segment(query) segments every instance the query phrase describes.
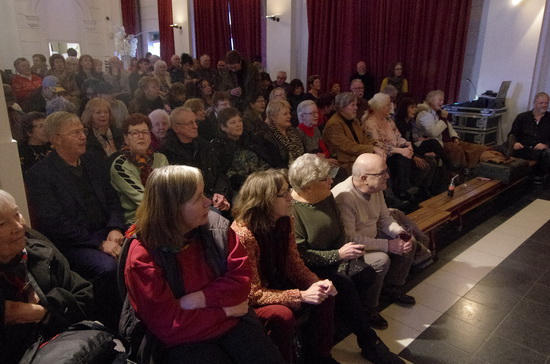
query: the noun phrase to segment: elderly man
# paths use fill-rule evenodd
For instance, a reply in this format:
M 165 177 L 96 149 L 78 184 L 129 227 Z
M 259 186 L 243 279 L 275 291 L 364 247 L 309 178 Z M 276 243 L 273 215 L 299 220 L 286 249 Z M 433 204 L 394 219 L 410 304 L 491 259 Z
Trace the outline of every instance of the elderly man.
M 367 72 L 367 66 L 365 61 L 360 61 L 357 63 L 356 70 L 357 72 L 351 75 L 350 82 L 355 79 L 359 79 L 363 82 L 364 86 L 364 93 L 363 97 L 367 100 L 371 99 L 377 91 L 374 85 L 374 77 Z
M 383 298 L 400 304 L 411 305 L 415 303 L 414 298 L 401 292 L 400 288 L 405 282 L 413 260 L 416 244 L 411 238 L 407 227 L 400 226 L 391 216 L 385 202 L 383 192 L 387 188 L 388 168 L 383 158 L 379 155 L 366 153 L 359 156 L 353 165 L 352 176 L 334 187 L 332 191 L 340 211 L 346 234 L 350 240 L 356 243 L 365 245 L 364 261 L 375 269 L 377 273 L 376 281 L 369 290 L 367 305 L 370 311 L 371 322 L 380 327 L 387 327 L 387 323 L 384 318 L 377 313 L 378 300 L 382 293 Z
M 240 54 L 234 50 L 228 52 L 225 57 L 225 61 L 227 65 L 227 71 L 222 76 L 222 90 L 229 91 L 232 100 L 232 104 L 238 109 L 243 112 L 246 107 L 246 101 L 251 95 L 261 91 L 261 80 L 259 71 L 254 65 L 244 60 Z
M 220 72 L 215 69 L 211 67 L 211 58 L 208 54 L 204 54 L 199 57 L 199 65 L 196 70 L 199 79 L 205 79 L 209 81 L 213 85 L 215 89 L 219 89 L 221 85 L 221 79 Z
M 20 57 L 22 58 L 17 58 L 14 62 L 14 67 L 17 73 L 12 79 L 11 84 L 13 91 L 16 95 L 17 101 L 22 106 L 29 98 L 33 91 L 41 87 L 42 82 L 42 78 L 38 75 L 32 74 L 31 69 L 30 62 L 26 58 Z
M 546 92 L 540 92 L 535 95 L 532 110 L 519 114 L 514 121 L 508 137 L 509 142 L 513 148 L 513 156 L 530 160 L 535 160 L 539 162 L 535 168 L 534 173 L 534 183 L 541 184 L 546 176 L 550 171 L 550 112 L 548 112 L 549 96 Z
M 290 85 L 287 81 L 287 72 L 283 71 L 279 71 L 276 76 L 276 78 L 274 82 L 273 81 L 273 86 L 274 88 L 279 87 L 283 88 L 288 95 Z
M 222 173 L 213 147 L 210 143 L 199 137 L 198 132 L 198 127 L 195 115 L 191 109 L 187 107 L 178 107 L 171 112 L 170 119 L 172 127 L 168 131 L 163 145 L 159 151 L 166 156 L 171 165 L 186 165 L 198 168 L 202 171 L 204 178 L 204 191 L 206 195 L 212 198 L 213 207 L 221 211 L 227 211 L 230 207 L 228 200 L 230 197 L 230 185 L 226 176 Z
M 46 340 L 66 329 L 70 325 L 86 319 L 92 307 L 92 285 L 70 270 L 69 263 L 51 243 L 39 240 L 25 233 L 26 222 L 20 213 L 15 200 L 9 193 L 0 190 L 0 310 L 2 319 L 0 323 L 0 357 L 3 363 L 18 363 L 26 350 L 42 335 Z
M 358 78 L 351 81 L 350 86 L 350 91 L 357 96 L 358 101 L 357 102 L 357 119 L 361 121 L 363 116 L 369 109 L 368 100 L 363 98 L 365 89 L 363 82 L 361 79 Z
M 102 162 L 95 160 L 92 155 L 86 153 L 86 130 L 76 115 L 66 112 L 56 112 L 47 117 L 44 128 L 54 150 L 49 155 L 29 169 L 26 175 L 29 202 L 34 218 L 33 223 L 36 228 L 54 242 L 70 263 L 72 269 L 93 283 L 95 291 L 105 305 L 102 313 L 108 324 L 117 325 L 117 308 L 118 298 L 116 280 L 117 259 L 120 253 L 124 232 L 126 228 L 118 198 L 110 183 L 108 174 L 104 171 Z

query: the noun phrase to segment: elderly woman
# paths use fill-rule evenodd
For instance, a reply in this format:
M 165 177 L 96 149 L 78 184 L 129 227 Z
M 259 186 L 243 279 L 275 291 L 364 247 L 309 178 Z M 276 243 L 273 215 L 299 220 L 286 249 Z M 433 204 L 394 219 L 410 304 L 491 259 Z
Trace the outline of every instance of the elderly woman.
M 278 100 L 287 100 L 286 93 L 283 87 L 275 87 L 269 94 L 269 101 Z
M 443 91 L 435 90 L 428 93 L 425 102 L 418 106 L 417 125 L 419 134 L 424 137 L 436 139 L 444 149 L 449 158 L 451 163 L 456 166 L 468 168 L 473 168 L 479 161 L 481 154 L 489 148 L 485 146 L 471 143 L 462 142 L 448 119 L 448 112 L 442 109 L 444 97 Z
M 335 99 L 335 112 L 332 117 L 328 120 L 323 130 L 323 138 L 327 143 L 332 153 L 338 156 L 338 161 L 343 169 L 350 175 L 353 163 L 360 154 L 377 152 L 383 154 L 382 150 L 374 146 L 371 139 L 367 136 L 356 117 L 357 111 L 357 96 L 350 92 L 345 92 L 337 95 Z
M 122 132 L 114 126 L 115 120 L 111 110 L 111 106 L 106 100 L 99 98 L 94 98 L 87 103 L 81 118 L 82 123 L 87 127 L 90 133 L 88 137 L 86 146 L 87 152 L 92 153 L 104 159 L 110 156 L 121 148 L 123 140 Z
M 165 100 L 160 95 L 160 84 L 158 80 L 151 76 L 143 76 L 138 83 L 138 90 L 135 91 L 134 98 L 130 104 L 129 110 L 132 114 L 138 112 L 146 115 L 156 109 L 166 109 Z
M 407 200 L 411 197 L 409 193 L 411 186 L 410 180 L 413 163 L 412 159 L 414 155 L 413 151 L 412 144 L 403 138 L 392 120 L 390 120 L 391 100 L 389 95 L 381 93 L 377 93 L 369 101 L 369 108 L 373 111 L 364 115 L 363 120 L 363 127 L 368 137 L 373 140 L 374 145 L 382 149 L 385 153 L 387 157 L 386 162 L 390 170 L 390 174 L 392 177 L 392 189 L 395 195 L 402 199 Z
M 76 75 L 76 80 L 77 86 L 81 88 L 81 92 L 85 93 L 83 87 L 86 80 L 91 78 L 100 81 L 104 81 L 102 74 L 95 71 L 93 58 L 89 55 L 82 55 L 79 59 L 79 67 L 78 72 Z
M 70 270 L 69 264 L 63 256 L 51 243 L 29 238 L 25 233 L 25 221 L 20 213 L 15 200 L 9 193 L 0 189 L 0 312 L 2 312 L 2 320 L 0 324 L 0 355 L 3 363 L 18 363 L 25 352 L 40 336 L 47 340 L 66 329 L 70 325 L 86 319 L 92 307 L 92 285 Z
M 151 131 L 152 127 L 150 118 L 142 114 L 137 113 L 131 115 L 124 121 L 122 131 L 124 135 L 124 145 L 121 149 L 121 155 L 116 158 L 110 167 L 111 184 L 118 194 L 126 223 L 131 225 L 135 220 L 135 213 L 137 208 L 142 201 L 144 189 L 149 176 L 154 169 L 168 165 L 168 161 L 164 155 L 160 153 L 155 153 L 150 149 L 151 139 Z
M 156 78 L 159 82 L 160 87 L 159 94 L 162 97 L 166 97 L 170 89 L 172 83 L 170 75 L 167 70 L 167 66 L 166 62 L 160 60 L 154 63 L 154 70 L 152 76 Z
M 255 173 L 249 176 L 236 199 L 233 209 L 234 221 L 232 228 L 247 251 L 252 268 L 251 287 L 249 295 L 250 303 L 264 324 L 286 361 L 290 363 L 296 318 L 300 316 L 304 305 L 311 313 L 305 330 L 304 357 L 307 363 L 335 363 L 330 354 L 333 338 L 333 297 L 337 293 L 332 283 L 328 280 L 322 280 L 308 269 L 300 257 L 296 246 L 291 208 L 292 204 L 291 191 L 285 171 L 272 169 Z
M 266 122 L 270 128 L 259 131 L 258 134 L 263 140 L 265 150 L 270 157 L 270 161 L 268 161 L 272 167 L 279 168 L 286 168 L 297 158 L 305 153 L 304 145 L 297 132 L 291 125 L 291 119 L 290 106 L 288 102 L 284 100 L 273 100 L 267 105 L 266 112 L 267 117 Z
M 250 264 L 246 253 L 226 219 L 210 211 L 211 200 L 204 196 L 204 183 L 200 170 L 187 166 L 167 166 L 153 171 L 146 186 L 142 203 L 137 211 L 136 225 L 126 235 L 132 235 L 125 270 L 125 281 L 132 306 L 149 331 L 166 346 L 165 363 L 281 363 L 282 359 L 265 334 L 259 321 L 249 309 L 247 297 L 250 289 Z
M 385 92 L 383 91 L 389 84 L 395 87 L 399 93 L 408 93 L 409 89 L 408 87 L 408 83 L 407 79 L 403 75 L 403 66 L 401 62 L 396 62 L 391 65 L 389 72 L 389 76 L 383 79 L 380 89 L 380 92 Z
M 265 161 L 269 158 L 265 153 L 259 140 L 250 133 L 244 131 L 243 123 L 239 111 L 234 108 L 227 108 L 220 111 L 218 115 L 218 120 L 223 136 L 213 139 L 211 142 L 218 156 L 222 170 L 226 175 L 230 181 L 234 196 L 238 192 L 246 179 L 251 173 L 268 169 L 270 165 Z
M 338 166 L 338 161 L 332 158 L 328 148 L 322 137 L 321 133 L 317 127 L 318 121 L 318 109 L 316 103 L 311 100 L 302 101 L 298 106 L 297 113 L 300 124 L 298 126 L 297 131 L 304 144 L 306 153 L 313 153 L 321 157 L 327 158 L 332 167 Z
M 249 96 L 247 100 L 248 105 L 244 112 L 242 119 L 244 128 L 245 131 L 254 133 L 259 130 L 266 128 L 267 124 L 264 122 L 265 118 L 266 102 L 264 95 L 261 93 L 256 93 Z
M 17 73 L 11 80 L 11 85 L 17 99 L 17 103 L 21 105 L 28 101 L 31 94 L 37 89 L 41 87 L 42 83 L 42 77 L 32 73 L 30 63 L 27 59 L 22 57 L 18 58 L 14 61 L 14 67 Z
M 293 189 L 292 193 L 294 209 L 293 213 L 295 224 L 296 243 L 304 263 L 319 277 L 331 280 L 339 293 L 336 297 L 336 309 L 347 325 L 357 337 L 362 357 L 374 363 L 403 363 L 384 344 L 369 326 L 367 313 L 363 308 L 359 292 L 364 298 L 367 288 L 374 282 L 375 270 L 363 263 L 360 267 L 357 259 L 363 257 L 365 245 L 347 241 L 344 226 L 331 190 L 332 180 L 329 175 L 330 166 L 327 161 L 312 154 L 305 154 L 297 159 L 289 168 L 289 178 Z
M 21 119 L 21 126 L 23 138 L 22 143 L 18 143 L 18 148 L 23 176 L 28 169 L 48 155 L 52 150 L 51 146 L 45 132 L 44 125 L 46 115 L 38 112 L 31 112 L 24 115 Z

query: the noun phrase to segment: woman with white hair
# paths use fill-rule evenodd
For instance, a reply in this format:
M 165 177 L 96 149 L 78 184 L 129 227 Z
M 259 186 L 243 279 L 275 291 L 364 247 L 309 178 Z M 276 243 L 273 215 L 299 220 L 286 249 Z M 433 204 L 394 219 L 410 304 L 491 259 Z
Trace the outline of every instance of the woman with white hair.
M 390 118 L 390 114 L 392 106 L 391 100 L 389 95 L 382 93 L 377 93 L 369 101 L 369 106 L 372 112 L 364 115 L 363 120 L 363 127 L 366 133 L 373 141 L 374 145 L 379 147 L 385 152 L 387 157 L 386 161 L 392 177 L 392 188 L 394 195 L 404 200 L 409 200 L 411 197 L 411 185 L 410 181 L 413 164 L 412 159 L 414 154 L 411 142 L 406 141 L 401 135 L 395 124 Z
M 153 75 L 159 82 L 160 86 L 160 90 L 159 95 L 162 97 L 166 97 L 166 96 L 170 90 L 171 84 L 171 79 L 170 74 L 167 70 L 167 63 L 161 60 L 156 61 L 154 64 L 154 70 Z

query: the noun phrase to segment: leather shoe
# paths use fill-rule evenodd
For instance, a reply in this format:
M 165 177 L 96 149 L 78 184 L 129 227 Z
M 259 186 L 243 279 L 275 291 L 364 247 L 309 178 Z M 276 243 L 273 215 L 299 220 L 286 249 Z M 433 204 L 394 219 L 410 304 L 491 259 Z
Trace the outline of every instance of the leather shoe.
M 392 288 L 384 287 L 381 293 L 380 298 L 386 301 L 397 303 L 405 305 L 413 305 L 416 303 L 414 297 L 405 294 L 401 292 L 398 288 L 394 287 Z
M 375 364 L 402 364 L 406 363 L 395 354 L 391 352 L 387 346 L 379 339 L 377 343 L 372 346 L 367 348 L 363 348 L 361 352 L 361 356 L 367 360 Z
M 371 328 L 381 330 L 387 329 L 388 325 L 388 323 L 379 313 L 374 310 L 373 310 L 367 313 L 367 319 L 369 324 Z

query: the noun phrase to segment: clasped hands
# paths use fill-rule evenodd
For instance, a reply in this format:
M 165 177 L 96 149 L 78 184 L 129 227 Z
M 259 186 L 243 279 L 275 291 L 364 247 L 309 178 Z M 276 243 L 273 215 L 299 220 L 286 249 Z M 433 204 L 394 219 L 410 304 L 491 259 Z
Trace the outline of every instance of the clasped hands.
M 191 310 L 198 309 L 206 307 L 205 294 L 201 291 L 197 291 L 187 294 L 180 298 L 180 307 L 185 310 Z M 248 313 L 249 307 L 249 301 L 248 299 L 234 306 L 226 307 L 222 307 L 227 317 L 239 317 L 243 316 Z
M 121 252 L 122 246 L 124 239 L 123 234 L 118 230 L 111 230 L 104 241 L 102 243 L 99 248 L 99 250 L 117 259 Z

